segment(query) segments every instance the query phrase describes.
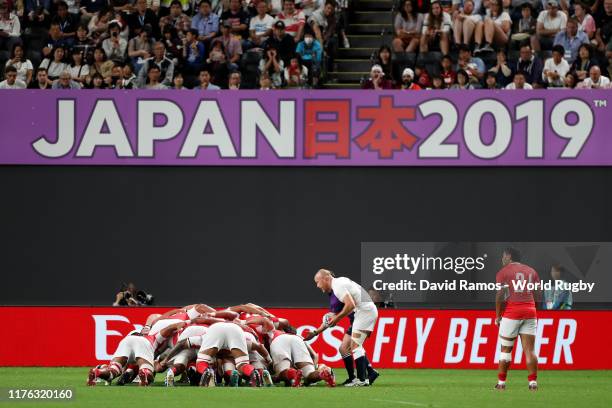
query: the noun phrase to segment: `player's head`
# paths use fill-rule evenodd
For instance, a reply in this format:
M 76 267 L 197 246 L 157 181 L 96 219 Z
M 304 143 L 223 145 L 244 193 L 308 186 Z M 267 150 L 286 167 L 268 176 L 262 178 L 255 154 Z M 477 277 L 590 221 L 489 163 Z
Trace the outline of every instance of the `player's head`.
M 556 264 L 551 267 L 551 278 L 554 280 L 558 280 L 562 279 L 562 276 L 564 272 L 564 268 L 563 266 L 559 264 Z
M 519 250 L 513 247 L 508 247 L 503 250 L 502 257 L 502 263 L 504 266 L 512 262 L 520 262 L 521 258 L 521 254 Z
M 320 269 L 315 275 L 314 280 L 318 288 L 322 291 L 327 293 L 331 291 L 331 283 L 334 276 L 332 272 L 328 270 L 324 269 Z

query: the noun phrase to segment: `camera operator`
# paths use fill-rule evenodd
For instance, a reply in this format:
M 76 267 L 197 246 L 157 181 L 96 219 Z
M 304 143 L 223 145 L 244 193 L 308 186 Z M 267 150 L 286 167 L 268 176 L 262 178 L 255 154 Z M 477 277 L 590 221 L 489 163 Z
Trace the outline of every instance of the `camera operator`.
M 121 290 L 116 294 L 115 303 L 114 301 L 113 306 L 146 306 L 153 305 L 154 301 L 154 296 L 136 288 L 135 284 L 130 282 L 129 284 L 122 284 Z

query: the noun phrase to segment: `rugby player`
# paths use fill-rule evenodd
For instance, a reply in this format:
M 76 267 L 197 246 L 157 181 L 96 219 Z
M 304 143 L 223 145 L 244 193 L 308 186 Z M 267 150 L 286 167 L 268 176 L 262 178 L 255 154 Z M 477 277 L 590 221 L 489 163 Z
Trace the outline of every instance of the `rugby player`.
M 505 390 L 507 374 L 512 358 L 511 354 L 516 339 L 519 335 L 525 356 L 528 373 L 528 388 L 533 391 L 537 390 L 537 368 L 538 358 L 535 352 L 535 341 L 537 325 L 536 302 L 539 302 L 540 293 L 527 289 L 519 289 L 514 287 L 514 282 L 523 281 L 534 284 L 539 283 L 540 279 L 537 273 L 533 268 L 521 263 L 521 255 L 518 249 L 512 248 L 506 248 L 503 252 L 501 261 L 503 266 L 496 275 L 496 282 L 504 287 L 496 293 L 496 318 L 495 323 L 499 328 L 499 335 L 501 347 L 499 362 L 498 381 L 495 388 L 499 390 Z
M 309 334 L 306 338 L 308 341 L 328 328 L 334 326 L 345 317 L 354 312 L 354 320 L 352 326 L 350 348 L 357 371 L 357 377 L 345 385 L 351 387 L 371 385 L 368 376 L 368 362 L 363 344 L 373 331 L 378 315 L 377 309 L 367 293 L 360 285 L 345 277 L 335 277 L 331 271 L 321 268 L 315 275 L 314 280 L 318 288 L 325 293 L 332 293 L 343 305 L 342 309 L 328 322 Z M 378 373 L 374 370 L 373 381 L 378 377 Z

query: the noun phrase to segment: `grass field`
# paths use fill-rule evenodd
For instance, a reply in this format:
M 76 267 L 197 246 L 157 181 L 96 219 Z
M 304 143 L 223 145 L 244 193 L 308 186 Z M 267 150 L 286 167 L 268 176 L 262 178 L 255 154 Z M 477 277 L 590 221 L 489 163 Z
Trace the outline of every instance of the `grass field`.
M 70 402 L 7 402 L 4 394 L 0 400 L 0 406 L 33 407 L 144 407 L 247 407 L 281 407 L 285 408 L 316 407 L 502 407 L 524 408 L 528 407 L 583 408 L 612 407 L 612 371 L 549 371 L 541 372 L 538 379 L 540 390 L 532 393 L 527 390 L 526 372 L 522 371 L 511 372 L 508 379 L 508 389 L 504 392 L 494 391 L 493 386 L 496 380 L 496 372 L 489 370 L 381 370 L 381 376 L 373 387 L 350 389 L 339 387 L 332 389 L 320 385 L 296 389 L 281 387 L 253 389 L 249 388 L 199 388 L 180 385 L 174 388 L 164 388 L 162 375 L 158 375 L 156 385 L 146 388 L 131 385 L 123 387 L 99 385 L 95 387 L 85 387 L 87 368 L 0 368 L 0 386 L 6 395 L 6 387 L 25 388 L 53 388 L 68 387 L 73 389 L 74 397 Z M 344 373 L 339 372 L 339 380 L 344 380 Z

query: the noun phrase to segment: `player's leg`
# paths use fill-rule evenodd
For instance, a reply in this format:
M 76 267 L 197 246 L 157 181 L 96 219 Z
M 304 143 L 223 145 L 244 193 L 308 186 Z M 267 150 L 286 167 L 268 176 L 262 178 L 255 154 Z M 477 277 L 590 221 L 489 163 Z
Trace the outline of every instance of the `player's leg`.
M 128 358 L 127 356 L 120 356 L 118 357 L 113 357 L 109 364 L 93 368 L 89 370 L 88 377 L 87 385 L 91 386 L 95 386 L 97 378 L 110 382 L 115 378 L 121 375 L 123 371 L 123 367 L 127 364 Z
M 301 371 L 305 385 L 323 380 L 331 387 L 335 387 L 335 377 L 332 370 L 324 365 L 318 370 L 315 369 L 315 365 L 311 355 L 303 340 L 297 336 L 286 336 L 290 341 L 291 359 L 294 363 L 295 367 Z
M 201 346 L 200 352 L 199 350 L 196 361 L 196 369 L 197 373 L 201 376 L 199 386 L 209 386 L 212 379 L 214 382 L 214 372 L 212 368 L 218 349 L 217 347 L 208 348 L 203 351 Z
M 346 381 L 343 384 L 351 383 L 355 377 L 354 361 L 351 348 L 351 334 L 350 329 L 345 334 L 339 349 L 348 377 Z
M 136 362 L 138 366 L 138 376 L 140 381 L 139 384 L 141 386 L 147 386 L 153 382 L 154 378 L 154 370 L 153 363 L 146 359 L 141 357 L 137 357 Z
M 249 379 L 249 382 L 252 387 L 259 387 L 263 386 L 263 380 L 260 375 L 260 374 L 255 368 L 249 361 L 249 355 L 243 349 L 239 348 L 231 348 L 231 355 L 233 356 L 238 372 L 245 377 Z M 245 343 L 245 350 L 246 348 L 246 341 Z
M 526 361 L 526 365 L 528 372 L 528 379 L 529 389 L 534 391 L 538 389 L 537 380 L 537 375 L 538 357 L 535 352 L 535 339 L 537 324 L 536 319 L 528 319 L 523 321 L 519 333 Z
M 506 318 L 502 318 L 499 327 L 499 342 L 501 346 L 499 358 L 498 375 L 498 382 L 495 387 L 497 390 L 505 390 L 505 385 L 508 371 L 512 358 L 511 354 L 518 334 L 518 330 L 520 325 L 520 321 Z
M 371 334 L 371 331 L 360 330 L 354 329 L 352 335 L 351 349 L 352 353 L 355 363 L 357 374 L 357 378 L 358 382 L 354 381 L 352 384 L 363 386 L 363 385 L 369 385 L 365 382 L 367 378 L 367 361 L 365 349 L 363 348 L 363 344 L 368 336 Z
M 281 335 L 273 340 L 270 346 L 270 354 L 274 364 L 275 378 L 278 381 L 282 381 L 291 386 L 298 387 L 301 385 L 302 374 L 300 370 L 296 370 L 291 364 L 291 335 Z

